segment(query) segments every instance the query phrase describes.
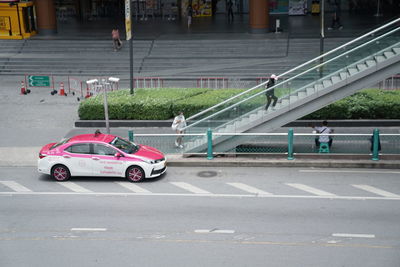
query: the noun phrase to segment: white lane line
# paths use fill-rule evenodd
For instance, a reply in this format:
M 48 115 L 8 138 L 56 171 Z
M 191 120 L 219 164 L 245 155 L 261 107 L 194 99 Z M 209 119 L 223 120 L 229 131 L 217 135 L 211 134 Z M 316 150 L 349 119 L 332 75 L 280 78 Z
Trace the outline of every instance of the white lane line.
M 335 196 L 337 195 L 318 189 L 303 184 L 291 183 L 286 183 L 286 185 L 293 187 L 297 189 L 311 193 L 318 196 Z
M 382 196 L 387 197 L 400 197 L 400 195 L 395 194 L 378 188 L 372 186 L 366 185 L 359 185 L 353 184 L 352 186 L 357 188 L 360 189 Z
M 71 228 L 71 231 L 107 231 L 107 228 Z
M 225 198 L 272 198 L 295 199 L 306 199 L 319 200 L 323 199 L 336 200 L 371 200 L 400 201 L 400 197 L 385 197 L 353 196 L 338 196 L 336 195 L 332 196 L 304 195 L 266 195 L 244 194 L 204 194 L 182 193 L 155 193 L 147 194 L 149 193 L 111 192 L 13 192 L 0 192 L 0 196 L 18 196 L 25 195 L 48 196 L 84 196 L 91 197 L 114 196 L 126 197 L 130 196 L 133 197 L 140 196 L 163 197 L 202 197 Z
M 196 233 L 206 234 L 210 233 L 227 234 L 232 234 L 236 232 L 233 230 L 214 229 L 199 229 L 194 231 Z
M 76 184 L 77 183 L 69 182 L 58 182 L 56 183 L 67 188 L 74 192 L 83 193 L 90 193 L 93 192 L 81 186 Z
M 349 170 L 334 170 L 316 169 L 312 169 L 308 170 L 307 169 L 303 170 L 299 170 L 299 172 L 310 173 L 356 173 L 375 174 L 400 174 L 400 171 L 367 171 Z
M 16 182 L 12 181 L 0 181 L 0 183 L 13 190 L 17 192 L 32 192 L 31 190 L 20 184 Z
M 183 189 L 196 194 L 211 194 L 211 193 L 207 191 L 192 185 L 184 182 L 169 182 L 172 184 Z
M 133 192 L 138 193 L 151 193 L 151 192 L 137 185 L 133 184 L 129 182 L 117 182 L 115 183 Z
M 375 235 L 371 234 L 358 234 L 342 233 L 335 233 L 331 235 L 334 237 L 346 237 L 363 238 L 375 238 Z
M 229 185 L 239 189 L 250 193 L 266 195 L 272 195 L 271 193 L 267 192 L 251 186 L 241 183 L 226 183 Z

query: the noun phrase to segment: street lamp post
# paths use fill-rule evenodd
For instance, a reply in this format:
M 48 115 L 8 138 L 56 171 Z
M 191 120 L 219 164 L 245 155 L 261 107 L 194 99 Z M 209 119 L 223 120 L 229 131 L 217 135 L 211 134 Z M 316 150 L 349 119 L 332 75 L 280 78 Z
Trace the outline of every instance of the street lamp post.
M 320 10 L 321 17 L 320 22 L 320 55 L 322 55 L 324 52 L 324 15 L 325 14 L 324 9 L 324 4 L 325 0 L 321 0 L 320 3 L 321 3 Z M 320 72 L 320 77 L 322 77 L 323 73 L 323 66 L 321 66 L 319 70 Z M 323 59 L 321 56 L 320 61 L 320 65 L 321 64 L 323 63 Z

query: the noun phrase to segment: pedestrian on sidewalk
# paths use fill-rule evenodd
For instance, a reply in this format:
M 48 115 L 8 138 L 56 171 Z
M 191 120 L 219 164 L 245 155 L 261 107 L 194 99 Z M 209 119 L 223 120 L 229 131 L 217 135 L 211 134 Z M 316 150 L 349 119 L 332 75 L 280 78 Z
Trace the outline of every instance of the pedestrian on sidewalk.
M 184 133 L 183 128 L 185 128 L 187 126 L 186 121 L 184 115 L 185 114 L 181 111 L 174 119 L 171 128 L 176 131 L 177 137 L 175 141 L 175 146 L 181 148 L 183 148 L 183 137 L 184 136 L 180 135 Z
M 233 8 L 233 4 L 232 0 L 228 0 L 227 5 L 228 20 L 229 22 L 233 22 L 234 18 Z
M 326 120 L 322 122 L 322 126 L 318 127 L 317 127 L 313 125 L 311 126 L 319 135 L 319 137 L 316 137 L 315 140 L 315 144 L 318 149 L 320 145 L 320 143 L 328 143 L 329 147 L 330 148 L 331 148 L 333 140 L 332 136 L 329 136 L 330 133 L 331 135 L 334 131 L 334 130 L 329 128 L 328 126 L 328 122 Z
M 188 19 L 187 23 L 188 29 L 190 29 L 192 22 L 193 10 L 191 2 L 188 4 L 187 11 L 187 19 Z
M 332 22 L 330 27 L 328 27 L 328 30 L 332 30 L 335 29 L 336 25 L 339 30 L 343 29 L 343 27 L 340 21 L 341 11 L 341 0 L 330 0 L 332 1 L 333 9 Z
M 273 111 L 276 104 L 278 99 L 275 95 L 274 92 L 274 88 L 270 89 L 269 88 L 273 87 L 278 79 L 278 77 L 274 74 L 272 74 L 269 79 L 267 83 L 265 88 L 270 90 L 268 90 L 266 91 L 267 103 L 265 109 L 266 110 L 267 110 L 273 100 L 274 100 L 272 104 Z
M 112 31 L 112 35 L 114 51 L 115 51 L 119 50 L 122 46 L 122 43 L 120 39 L 119 30 L 116 28 L 115 27 Z

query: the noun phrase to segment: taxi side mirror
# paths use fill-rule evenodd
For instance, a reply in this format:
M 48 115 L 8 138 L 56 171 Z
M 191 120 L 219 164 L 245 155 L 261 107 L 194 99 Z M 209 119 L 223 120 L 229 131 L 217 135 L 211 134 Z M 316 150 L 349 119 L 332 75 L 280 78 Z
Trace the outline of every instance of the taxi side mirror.
M 119 158 L 124 156 L 119 152 L 117 152 L 114 156 L 118 158 Z

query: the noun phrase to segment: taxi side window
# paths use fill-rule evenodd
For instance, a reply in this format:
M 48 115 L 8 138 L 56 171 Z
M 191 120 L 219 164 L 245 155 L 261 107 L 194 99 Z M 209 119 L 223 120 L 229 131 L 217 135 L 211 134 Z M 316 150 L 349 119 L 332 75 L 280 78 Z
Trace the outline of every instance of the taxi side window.
M 94 152 L 93 154 L 101 155 L 105 155 L 114 156 L 117 152 L 116 150 L 110 147 L 104 145 L 98 144 L 94 144 Z
M 71 153 L 80 154 L 90 154 L 90 144 L 89 144 L 83 143 L 85 144 L 78 144 L 72 145 L 66 149 L 64 150 Z

